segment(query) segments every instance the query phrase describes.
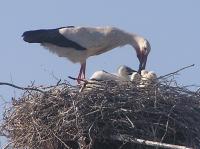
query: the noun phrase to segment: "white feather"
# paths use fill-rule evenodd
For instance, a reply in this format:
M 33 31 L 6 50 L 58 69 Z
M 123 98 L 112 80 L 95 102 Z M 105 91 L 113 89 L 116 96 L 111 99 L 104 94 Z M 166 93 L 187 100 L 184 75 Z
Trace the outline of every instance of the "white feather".
M 109 73 L 105 71 L 96 71 L 90 78 L 90 80 L 95 80 L 100 81 L 105 80 L 103 81 L 107 80 L 122 81 L 130 81 L 130 78 L 128 74 L 128 70 L 126 68 L 128 67 L 124 66 L 120 66 L 117 70 L 117 73 Z
M 85 50 L 79 50 L 72 48 L 62 47 L 54 45 L 49 43 L 46 43 L 40 44 L 45 47 L 51 52 L 56 54 L 60 57 L 65 57 L 69 59 L 71 61 L 75 63 L 80 62 L 80 63 L 84 62 L 87 58 L 91 56 L 100 54 L 119 46 L 122 46 L 128 43 L 129 34 L 119 29 L 112 27 L 98 27 L 94 28 L 90 27 L 77 27 L 73 28 L 63 28 L 59 29 L 59 33 L 61 34 L 68 39 L 75 42 L 85 48 L 87 49 Z
M 68 58 L 71 62 L 76 63 L 80 62 L 81 63 L 85 61 L 89 56 L 88 55 L 88 51 L 86 50 L 77 50 L 72 48 L 68 48 L 60 47 L 52 44 L 46 43 L 45 43 L 41 44 L 41 45 L 46 48 L 51 52 L 59 56 L 59 57 L 63 57 Z
M 60 28 L 51 30 L 42 30 L 28 31 L 23 34 L 24 41 L 32 43 L 41 43 L 41 45 L 47 48 L 51 52 L 56 54 L 60 57 L 66 57 L 71 61 L 75 63 L 79 62 L 81 65 L 80 74 L 79 72 L 78 78 L 85 78 L 85 73 L 86 59 L 91 56 L 98 55 L 113 49 L 117 47 L 126 45 L 127 44 L 131 45 L 135 50 L 138 56 L 144 54 L 146 58 L 151 49 L 150 45 L 146 39 L 142 37 L 135 34 L 129 33 L 117 28 L 113 27 L 64 27 Z M 67 38 L 65 39 L 62 38 Z
M 148 71 L 146 70 L 142 70 L 141 72 L 141 76 L 144 77 L 146 77 L 148 73 Z
M 157 77 L 156 73 L 152 71 L 149 71 L 147 75 L 148 80 L 154 82 L 152 81 L 156 81 Z
M 135 72 L 131 75 L 131 76 L 130 80 L 135 83 L 138 84 L 140 83 L 141 79 L 141 75 L 139 73 Z
M 98 50 L 107 49 L 111 50 L 112 48 L 120 46 L 127 44 L 127 40 L 124 35 L 126 35 L 125 32 L 119 29 L 112 27 L 98 27 L 94 28 L 90 27 L 77 27 L 73 28 L 63 28 L 59 29 L 59 33 L 61 34 L 68 39 L 73 41 L 79 44 L 89 50 L 93 50 L 95 54 Z
M 116 75 L 103 71 L 97 71 L 95 72 L 94 72 L 92 76 L 91 75 L 90 80 L 104 81 L 109 80 L 120 80 L 120 77 Z

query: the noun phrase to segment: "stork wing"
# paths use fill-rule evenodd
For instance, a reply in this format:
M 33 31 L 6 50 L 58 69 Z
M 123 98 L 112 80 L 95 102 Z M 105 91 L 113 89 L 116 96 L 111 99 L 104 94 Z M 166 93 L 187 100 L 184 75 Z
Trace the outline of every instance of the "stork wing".
M 82 27 L 76 27 L 74 28 L 63 28 L 59 29 L 59 33 L 63 35 L 63 36 L 69 40 L 73 41 L 78 44 L 86 48 L 87 49 L 95 50 L 98 49 L 102 49 L 107 48 L 110 43 L 109 41 L 109 37 L 108 36 L 111 31 L 111 28 L 107 27 L 108 28 L 102 28 Z

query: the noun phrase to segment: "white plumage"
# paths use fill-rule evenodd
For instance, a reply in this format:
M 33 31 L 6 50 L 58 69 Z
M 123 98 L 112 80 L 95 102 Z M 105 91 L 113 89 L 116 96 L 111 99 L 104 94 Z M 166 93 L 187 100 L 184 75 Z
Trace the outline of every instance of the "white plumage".
M 130 78 L 130 81 L 135 83 L 138 84 L 140 83 L 141 79 L 141 75 L 139 73 L 136 72 L 132 73 L 132 74 Z
M 86 89 L 87 91 L 91 91 L 93 88 L 97 88 L 101 90 L 101 84 L 100 84 L 96 81 L 114 81 L 118 83 L 121 83 L 125 81 L 130 81 L 130 77 L 129 77 L 133 72 L 137 72 L 135 70 L 131 69 L 131 68 L 124 65 L 123 65 L 119 67 L 118 68 L 116 73 L 111 73 L 104 71 L 103 70 L 94 72 L 90 78 L 90 80 L 84 83 L 80 90 L 80 92 L 81 92 Z
M 118 80 L 121 78 L 119 76 L 112 74 L 102 70 L 94 72 L 90 78 L 90 80 L 100 81 L 111 80 Z
M 142 70 L 141 72 L 141 76 L 145 78 L 147 77 L 148 73 L 148 71 L 146 70 Z
M 147 75 L 147 77 L 148 81 L 153 82 L 155 83 L 157 80 L 156 81 L 157 77 L 157 76 L 155 72 L 153 71 L 149 71 Z
M 139 68 L 139 72 L 145 68 L 148 54 L 149 54 L 151 48 L 149 42 L 144 38 L 138 35 L 129 33 L 117 28 L 113 27 L 78 27 L 68 26 L 70 27 L 65 27 L 54 29 L 38 30 L 28 31 L 23 34 L 24 41 L 31 43 L 41 43 L 42 46 L 46 47 L 50 51 L 56 54 L 61 57 L 66 57 L 71 61 L 75 63 L 79 62 L 81 64 L 81 68 L 79 73 L 78 78 L 85 78 L 86 60 L 88 57 L 101 54 L 114 48 L 128 44 L 134 47 L 135 50 L 140 63 Z
M 133 83 L 137 83 L 135 84 L 139 87 L 146 87 L 153 83 L 156 83 L 157 79 L 157 77 L 156 73 L 152 71 L 142 70 L 141 72 L 141 76 L 139 73 L 135 72 L 131 75 L 131 79 L 130 79 Z
M 134 70 L 133 70 L 129 67 L 122 65 L 124 66 L 120 66 L 117 70 L 117 73 L 109 73 L 105 71 L 97 71 L 94 73 L 93 74 L 90 78 L 90 80 L 103 81 L 109 80 L 118 81 L 130 81 L 130 79 L 129 75 L 130 75 L 134 72 L 136 71 Z

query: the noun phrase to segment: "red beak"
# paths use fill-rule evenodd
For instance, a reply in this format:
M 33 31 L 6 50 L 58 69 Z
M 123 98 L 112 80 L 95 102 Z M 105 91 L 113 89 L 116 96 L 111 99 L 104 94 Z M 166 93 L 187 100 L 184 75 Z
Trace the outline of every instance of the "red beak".
M 147 55 L 141 54 L 142 55 L 138 56 L 138 58 L 140 62 L 138 72 L 140 74 L 142 69 L 143 70 L 144 70 L 146 66 L 147 59 Z

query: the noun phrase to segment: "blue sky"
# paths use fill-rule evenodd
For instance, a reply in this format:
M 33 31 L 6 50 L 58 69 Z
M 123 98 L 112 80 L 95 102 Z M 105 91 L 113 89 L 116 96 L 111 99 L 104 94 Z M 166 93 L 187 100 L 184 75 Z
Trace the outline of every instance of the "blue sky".
M 128 0 L 124 1 L 110 0 L 89 0 L 81 1 L 75 0 L 71 1 L 63 0 L 56 1 L 38 0 L 30 1 L 24 0 L 18 1 L 2 0 L 0 4 L 0 42 L 0 67 L 1 71 L 0 76 L 0 82 L 10 82 L 22 86 L 27 86 L 34 80 L 36 85 L 49 85 L 57 82 L 53 75 L 63 80 L 68 79 L 67 76 L 77 76 L 80 66 L 79 64 L 74 64 L 64 58 L 60 58 L 50 53 L 38 44 L 29 44 L 24 42 L 21 37 L 23 32 L 29 30 L 47 28 L 55 28 L 68 25 L 81 26 L 115 26 L 130 32 L 139 34 L 147 38 L 151 44 L 152 50 L 148 58 L 147 69 L 155 71 L 159 75 L 163 75 L 171 72 L 183 67 L 194 63 L 196 66 L 182 72 L 177 78 L 178 82 L 184 85 L 200 85 L 200 45 L 200 40 L 199 36 L 200 32 L 200 0 L 169 0 L 165 1 L 157 0 Z M 103 69 L 110 72 L 114 72 L 119 65 L 124 64 L 136 69 L 138 68 L 138 61 L 134 51 L 131 46 L 126 46 L 121 48 L 117 48 L 113 50 L 96 57 L 89 58 L 87 62 L 87 76 L 89 77 L 94 71 Z M 19 96 L 19 92 L 15 89 L 8 87 L 0 86 L 0 111 L 1 113 L 6 101 L 10 101 L 10 97 Z

